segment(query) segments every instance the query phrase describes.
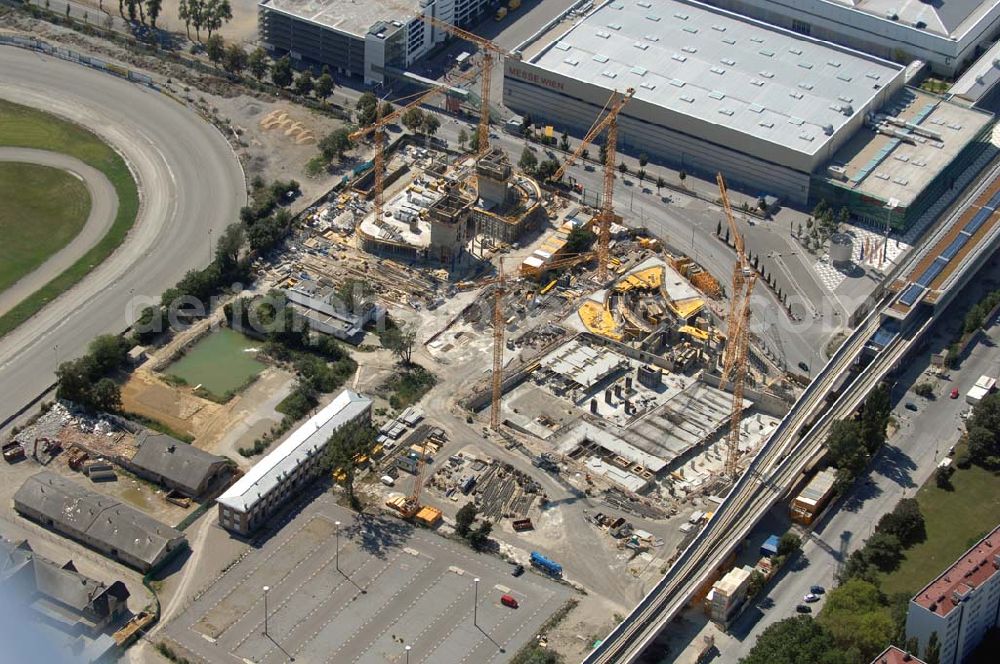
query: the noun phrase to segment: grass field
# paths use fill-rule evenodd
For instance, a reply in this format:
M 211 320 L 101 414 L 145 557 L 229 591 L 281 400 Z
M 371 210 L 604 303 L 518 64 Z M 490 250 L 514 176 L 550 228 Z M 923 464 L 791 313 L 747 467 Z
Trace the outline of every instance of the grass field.
M 966 470 L 957 469 L 952 478 L 953 492 L 938 488 L 934 476 L 918 491 L 917 498 L 926 523 L 927 539 L 907 550 L 898 570 L 882 578 L 882 590 L 889 595 L 898 592 L 913 594 L 929 582 L 1000 521 L 1000 474 L 974 466 Z
M 119 246 L 134 223 L 139 204 L 137 186 L 124 160 L 109 146 L 91 132 L 79 126 L 46 113 L 0 99 L 0 145 L 41 149 L 68 154 L 103 172 L 115 188 L 118 199 L 118 213 L 111 228 L 105 237 L 72 266 L 31 296 L 0 317 L 0 337 L 9 332 L 53 299 L 76 283 L 92 269 L 106 258 Z
M 0 292 L 43 263 L 47 258 L 65 246 L 78 234 L 85 224 L 91 205 L 86 186 L 76 177 L 59 169 L 23 163 L 0 162 L 0 226 L 0 235 L 4 240 L 0 245 Z

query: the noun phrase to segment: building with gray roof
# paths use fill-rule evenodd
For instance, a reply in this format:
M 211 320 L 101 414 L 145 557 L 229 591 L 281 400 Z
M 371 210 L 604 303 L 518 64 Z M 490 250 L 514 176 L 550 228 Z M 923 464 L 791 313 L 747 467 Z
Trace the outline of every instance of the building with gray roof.
M 143 478 L 194 498 L 201 496 L 226 469 L 228 465 L 226 458 L 211 454 L 166 435 L 145 430 L 138 437 L 136 443 L 137 450 L 131 458 L 122 462 L 126 468 Z
M 119 580 L 108 584 L 88 577 L 78 572 L 72 561 L 60 565 L 34 552 L 27 541 L 15 542 L 0 539 L 0 595 L 11 605 L 26 605 L 36 617 L 70 635 L 82 635 L 93 639 L 127 613 L 127 601 L 130 594 L 124 583 Z
M 312 416 L 262 459 L 218 498 L 220 526 L 241 535 L 247 535 L 260 527 L 266 519 L 315 478 L 319 472 L 324 451 L 334 433 L 343 427 L 356 422 L 370 422 L 372 399 L 346 388 L 327 405 Z
M 449 36 L 444 30 L 415 18 L 419 14 L 434 17 L 444 22 L 467 28 L 480 20 L 494 0 L 260 0 L 258 7 L 258 20 L 261 42 L 274 54 L 288 54 L 294 59 L 310 65 L 327 65 L 333 70 L 348 76 L 362 78 L 365 83 L 383 82 L 387 74 L 400 73 Z
M 916 59 L 927 62 L 936 72 L 949 77 L 968 66 L 989 43 L 997 37 L 1000 19 L 1000 0 L 951 0 L 935 1 L 867 0 L 705 0 L 711 4 L 728 9 L 823 40 L 827 40 L 882 57 L 904 62 Z
M 139 511 L 105 495 L 93 491 L 53 472 L 45 470 L 25 480 L 14 496 L 14 508 L 21 515 L 90 547 L 113 559 L 146 573 L 187 544 L 183 533 Z
M 721 170 L 732 184 L 802 204 L 808 201 L 811 174 L 827 161 L 864 123 L 866 117 L 904 87 L 904 70 L 900 65 L 768 25 L 690 0 L 608 0 L 581 18 L 561 22 L 521 47 L 522 59 L 508 58 L 505 64 L 504 103 L 516 111 L 581 136 L 589 129 L 614 90 L 635 89 L 635 95 L 618 117 L 619 144 L 624 152 L 646 152 L 651 158 L 691 171 L 712 174 Z

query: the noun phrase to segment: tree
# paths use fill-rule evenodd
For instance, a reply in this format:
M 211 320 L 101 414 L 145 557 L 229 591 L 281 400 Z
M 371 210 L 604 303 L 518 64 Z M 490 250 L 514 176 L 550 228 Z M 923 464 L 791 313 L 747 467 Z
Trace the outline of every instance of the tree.
M 208 31 L 209 37 L 226 23 L 232 19 L 232 12 L 229 0 L 205 0 L 203 25 Z
M 461 507 L 455 516 L 456 524 L 456 533 L 462 537 L 466 537 L 470 531 L 471 527 L 475 520 L 477 515 L 477 510 L 474 502 L 470 501 Z
M 231 44 L 226 48 L 223 60 L 223 68 L 228 72 L 236 76 L 240 76 L 247 65 L 248 57 L 246 52 L 243 47 L 237 44 Z
M 294 89 L 296 94 L 304 97 L 309 95 L 313 88 L 313 78 L 312 71 L 307 68 L 299 74 L 295 81 Z
M 914 393 L 921 397 L 927 398 L 931 398 L 934 394 L 933 385 L 927 382 L 921 382 L 914 386 Z
M 547 180 L 553 176 L 559 170 L 560 166 L 559 162 L 553 159 L 545 159 L 538 166 L 536 174 L 540 180 Z
M 927 645 L 925 649 L 923 658 L 926 664 L 940 664 L 941 648 L 940 640 L 936 631 L 933 631 L 929 637 Z
M 786 557 L 786 558 L 791 554 L 801 549 L 801 537 L 790 531 L 783 534 L 779 541 L 777 552 L 778 555 Z
M 596 235 L 588 229 L 581 227 L 574 227 L 567 236 L 565 247 L 566 254 L 577 254 L 589 251 L 596 239 Z
M 472 530 L 468 533 L 468 539 L 470 544 L 475 550 L 480 551 L 486 548 L 493 525 L 491 521 L 483 520 L 476 529 Z
M 951 477 L 955 469 L 949 466 L 950 467 L 938 467 L 935 472 L 935 476 L 936 486 L 941 489 L 948 491 L 954 490 L 951 480 Z
M 119 386 L 110 378 L 103 378 L 94 385 L 92 395 L 92 403 L 95 408 L 107 412 L 120 412 L 122 405 L 121 394 Z
M 645 153 L 640 153 L 638 160 L 640 168 L 644 168 L 649 162 L 648 155 Z
M 91 369 L 85 357 L 63 363 L 56 369 L 57 387 L 56 398 L 62 400 L 67 400 L 85 407 L 90 404 L 91 384 Z
M 367 127 L 374 123 L 376 116 L 376 112 L 378 101 L 374 94 L 370 92 L 366 92 L 361 95 L 356 103 L 356 120 L 358 124 L 363 127 Z
M 678 177 L 682 186 L 683 186 L 685 181 L 687 177 L 687 175 L 685 171 L 681 170 L 678 174 Z
M 434 136 L 439 129 L 441 124 L 439 119 L 434 113 L 425 113 L 421 129 L 426 136 Z
M 584 148 L 581 152 L 581 156 L 583 160 L 585 160 L 589 159 L 589 149 Z
M 837 468 L 845 470 L 853 477 L 862 470 L 867 462 L 867 457 L 861 439 L 861 432 L 859 423 L 851 420 L 840 420 L 833 423 L 827 438 L 826 444 L 831 461 Z
M 390 350 L 405 365 L 411 364 L 412 352 L 416 339 L 416 334 L 414 331 L 400 327 L 397 325 L 390 325 L 382 335 L 382 346 Z
M 740 664 L 801 664 L 805 662 L 820 664 L 847 664 L 849 654 L 836 651 L 831 634 L 809 616 L 795 616 L 772 624 L 759 636 L 755 644 L 746 657 L 740 660 Z
M 530 174 L 534 173 L 535 169 L 537 168 L 538 162 L 537 158 L 531 148 L 525 147 L 522 152 L 518 165 L 523 172 Z
M 187 37 L 190 41 L 190 27 L 192 23 L 192 13 L 191 15 L 189 0 L 179 0 L 178 9 L 178 17 L 185 25 Z M 119 0 L 120 12 L 123 4 L 123 0 Z
M 902 557 L 902 546 L 899 539 L 896 535 L 884 532 L 875 532 L 865 543 L 865 554 L 870 563 L 874 565 L 883 572 L 890 572 L 897 567 Z
M 900 500 L 892 511 L 884 515 L 879 521 L 875 528 L 876 532 L 886 533 L 896 536 L 902 545 L 907 547 L 926 539 L 925 522 L 917 500 L 913 498 L 906 498 Z
M 244 241 L 244 227 L 238 223 L 228 225 L 219 238 L 215 251 L 215 261 L 219 267 L 220 275 L 226 280 L 239 278 L 240 264 L 239 257 Z
M 657 194 L 661 193 L 660 192 L 660 189 L 666 185 L 665 181 L 662 176 L 657 176 L 656 181 Z
M 321 75 L 316 81 L 314 87 L 314 91 L 317 98 L 324 101 L 330 97 L 334 88 L 334 83 L 333 78 L 326 67 L 324 67 L 325 71 Z
M 162 0 L 146 0 L 146 12 L 150 19 L 150 24 L 152 28 L 156 29 L 156 22 L 162 10 Z
M 346 151 L 350 150 L 354 146 L 348 130 L 344 128 L 340 128 L 330 133 L 319 142 L 318 146 L 323 156 L 328 160 L 336 159 L 340 160 Z
M 568 133 L 564 131 L 560 138 L 560 148 L 564 151 L 569 151 L 570 146 L 569 144 Z
M 622 160 L 619 165 L 618 169 L 622 174 L 626 174 L 627 175 L 629 173 L 629 169 L 626 163 Z
M 756 596 L 761 592 L 766 581 L 766 579 L 760 571 L 754 569 L 749 578 L 747 589 L 747 597 L 752 598 Z
M 409 109 L 402 114 L 400 121 L 403 126 L 413 133 L 420 133 L 424 119 L 424 112 L 419 108 L 415 107 Z
M 90 367 L 92 379 L 109 374 L 119 369 L 126 363 L 131 345 L 126 339 L 117 335 L 106 334 L 99 336 L 92 340 L 88 347 L 88 353 L 93 363 Z
M 637 176 L 640 182 L 644 182 L 645 179 L 647 174 L 646 173 L 645 169 L 641 169 L 637 172 Z
M 967 443 L 969 456 L 973 463 L 983 466 L 994 465 L 996 441 L 994 433 L 985 427 L 975 423 L 967 430 Z
M 200 29 L 204 26 L 207 17 L 206 10 L 205 0 L 187 0 L 187 10 L 190 22 L 196 28 L 196 40 L 200 42 Z
M 461 128 L 458 135 L 458 141 L 459 145 L 464 151 L 465 145 L 469 140 L 469 136 L 465 128 Z
M 211 61 L 216 64 L 220 63 L 225 53 L 225 44 L 223 38 L 218 34 L 209 36 L 205 44 L 206 54 Z
M 342 473 L 344 477 L 342 483 L 352 506 L 357 506 L 357 502 L 354 492 L 354 481 L 358 458 L 368 456 L 374 446 L 377 433 L 369 422 L 354 422 L 341 427 L 335 432 L 328 441 L 323 465 L 327 470 Z
M 826 601 L 817 621 L 830 632 L 838 648 L 845 649 L 856 649 L 860 656 L 853 661 L 871 661 L 893 639 L 894 625 L 889 607 L 884 604 L 880 591 L 876 585 L 857 579 L 851 579 L 827 593 Z
M 287 55 L 273 62 L 271 69 L 271 78 L 273 83 L 279 87 L 284 88 L 289 86 L 293 81 L 294 75 L 290 59 Z
M 863 548 L 855 551 L 848 556 L 847 560 L 837 575 L 838 581 L 842 584 L 851 579 L 857 579 L 874 584 L 878 583 L 879 576 L 878 572 L 867 557 L 865 549 Z
M 247 67 L 250 73 L 258 82 L 262 81 L 268 70 L 267 53 L 262 47 L 257 47 L 247 56 Z

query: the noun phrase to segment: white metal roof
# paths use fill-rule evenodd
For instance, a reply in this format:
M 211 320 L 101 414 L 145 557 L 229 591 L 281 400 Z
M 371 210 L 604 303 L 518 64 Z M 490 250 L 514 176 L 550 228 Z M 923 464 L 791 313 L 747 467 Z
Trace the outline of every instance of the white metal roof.
M 609 0 L 579 21 L 527 61 L 531 64 L 585 83 L 620 91 L 634 86 L 637 99 L 737 130 L 806 154 L 816 154 L 829 139 L 887 85 L 903 75 L 903 67 L 855 51 L 793 33 L 689 0 Z
M 346 388 L 329 404 L 313 416 L 291 434 L 276 448 L 262 459 L 217 499 L 219 503 L 241 512 L 249 511 L 255 503 L 262 499 L 281 482 L 284 476 L 292 472 L 304 461 L 314 454 L 320 452 L 335 431 L 358 416 L 372 404 L 371 399 Z

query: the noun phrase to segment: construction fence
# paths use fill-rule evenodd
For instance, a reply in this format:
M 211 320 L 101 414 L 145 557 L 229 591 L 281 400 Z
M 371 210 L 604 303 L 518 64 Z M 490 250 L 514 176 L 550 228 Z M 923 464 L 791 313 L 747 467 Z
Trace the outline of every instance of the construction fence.
M 29 37 L 6 35 L 0 35 L 0 45 L 9 45 L 39 52 L 90 67 L 151 88 L 155 90 L 160 90 L 152 79 L 147 75 L 113 63 L 66 48 L 52 45 L 43 40 Z

